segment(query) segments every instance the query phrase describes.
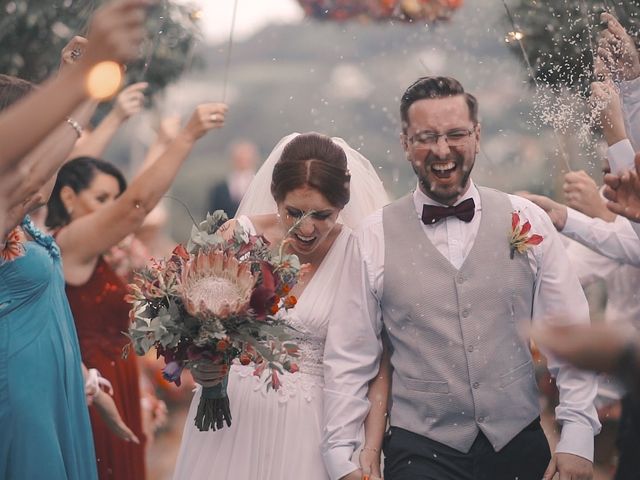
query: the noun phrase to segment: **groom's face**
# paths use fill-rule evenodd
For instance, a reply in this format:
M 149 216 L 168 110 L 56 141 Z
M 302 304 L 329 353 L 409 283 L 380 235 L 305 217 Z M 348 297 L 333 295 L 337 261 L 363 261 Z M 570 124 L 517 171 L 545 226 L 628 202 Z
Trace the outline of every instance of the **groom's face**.
M 420 188 L 426 195 L 443 204 L 452 205 L 468 188 L 470 175 L 479 146 L 480 126 L 473 123 L 464 95 L 450 97 L 418 100 L 408 108 L 408 123 L 406 133 L 402 135 L 402 144 L 407 156 L 420 182 Z

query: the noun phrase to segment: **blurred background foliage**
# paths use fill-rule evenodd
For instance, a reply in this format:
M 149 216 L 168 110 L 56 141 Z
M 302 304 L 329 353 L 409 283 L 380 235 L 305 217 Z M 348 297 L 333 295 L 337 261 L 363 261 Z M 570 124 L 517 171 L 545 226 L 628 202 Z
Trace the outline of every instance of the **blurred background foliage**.
M 514 31 L 522 34 L 526 53 L 535 72 L 536 79 L 546 85 L 559 89 L 566 87 L 586 92 L 593 79 L 591 73 L 593 62 L 593 51 L 597 49 L 596 34 L 601 29 L 600 14 L 607 11 L 617 17 L 625 28 L 637 39 L 640 32 L 640 2 L 628 0 L 516 0 L 507 3 L 517 27 Z M 522 52 L 518 43 L 514 38 L 509 44 L 513 54 L 523 60 Z M 504 22 L 512 26 L 507 14 Z
M 0 0 L 0 72 L 22 78 L 37 83 L 41 82 L 58 69 L 61 50 L 74 35 L 86 36 L 89 26 L 88 19 L 104 1 L 98 0 Z M 185 71 L 203 65 L 194 55 L 194 46 L 203 39 L 198 21 L 199 9 L 193 4 L 179 4 L 162 0 L 149 10 L 147 25 L 148 37 L 142 48 L 139 60 L 127 66 L 126 82 L 131 83 L 144 80 L 150 84 L 147 93 L 151 99 L 169 84 L 175 82 Z M 105 103 L 96 114 L 96 121 L 102 117 L 110 105 Z

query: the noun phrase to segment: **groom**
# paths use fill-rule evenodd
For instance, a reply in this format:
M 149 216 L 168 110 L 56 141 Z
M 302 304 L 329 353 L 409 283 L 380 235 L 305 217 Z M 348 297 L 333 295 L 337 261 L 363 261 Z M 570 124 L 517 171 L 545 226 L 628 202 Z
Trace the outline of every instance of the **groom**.
M 418 189 L 366 219 L 356 234 L 357 240 L 343 271 L 338 299 L 328 333 L 325 351 L 325 431 L 322 449 L 330 479 L 361 479 L 361 471 L 349 460 L 360 442 L 360 428 L 368 412 L 367 386 L 378 370 L 383 328 L 390 341 L 393 372 L 390 400 L 390 429 L 384 441 L 385 480 L 541 480 L 559 472 L 561 480 L 592 479 L 593 437 L 601 429 L 593 403 L 596 392 L 594 377 L 549 357 L 548 365 L 561 393 L 555 419 L 562 425 L 561 439 L 552 457 L 539 422 L 539 398 L 528 341 L 521 337 L 521 328 L 531 322 L 542 323 L 551 316 L 556 323 L 580 324 L 589 322 L 588 306 L 580 285 L 570 267 L 557 232 L 544 212 L 527 200 L 475 185 L 470 176 L 479 148 L 478 102 L 452 77 L 423 77 L 409 87 L 402 97 L 400 109 L 403 123 L 402 145 L 418 180 Z M 521 228 L 529 220 L 531 229 L 525 228 L 511 241 L 512 232 Z

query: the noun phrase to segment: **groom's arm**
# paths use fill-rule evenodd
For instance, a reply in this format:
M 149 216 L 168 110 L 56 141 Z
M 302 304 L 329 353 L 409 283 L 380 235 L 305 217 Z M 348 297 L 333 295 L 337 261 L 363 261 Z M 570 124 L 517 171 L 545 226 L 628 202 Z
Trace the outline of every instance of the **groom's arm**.
M 536 274 L 535 291 L 532 314 L 534 324 L 590 324 L 589 307 L 582 288 L 567 256 L 560 237 L 546 214 L 538 207 L 525 200 L 513 200 L 515 208 L 522 210 L 531 222 L 533 232 L 540 234 L 545 238 L 534 253 Z M 593 438 L 600 430 L 600 424 L 593 401 L 597 392 L 596 376 L 590 372 L 579 370 L 557 359 L 550 355 L 546 355 L 549 371 L 555 377 L 561 399 L 556 410 L 556 420 L 562 424 L 561 438 L 556 448 L 556 454 L 572 454 L 593 462 Z
M 349 245 L 338 288 L 338 293 L 327 335 L 324 356 L 324 375 L 325 379 L 324 400 L 324 431 L 322 445 L 322 453 L 331 480 L 337 480 L 359 468 L 351 461 L 351 457 L 360 444 L 362 426 L 369 409 L 367 393 L 369 381 L 377 374 L 382 347 L 380 338 L 381 322 L 377 299 L 372 291 L 369 276 L 359 246 L 354 238 Z

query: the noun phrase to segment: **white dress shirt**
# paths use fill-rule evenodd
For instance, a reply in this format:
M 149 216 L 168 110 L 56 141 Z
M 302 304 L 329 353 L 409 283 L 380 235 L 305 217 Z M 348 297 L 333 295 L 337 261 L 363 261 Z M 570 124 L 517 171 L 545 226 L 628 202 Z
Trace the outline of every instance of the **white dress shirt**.
M 625 126 L 626 131 L 631 143 L 636 151 L 640 151 L 640 77 L 633 80 L 620 82 L 619 87 Z
M 323 441 L 323 454 L 331 479 L 337 479 L 358 468 L 349 459 L 359 444 L 358 433 L 367 413 L 369 405 L 366 398 L 368 383 L 377 373 L 381 346 L 382 317 L 380 303 L 382 296 L 385 248 L 381 209 L 364 221 L 356 233 L 356 240 L 347 256 L 339 288 L 343 291 L 334 309 L 334 321 L 330 324 L 325 349 L 325 433 Z M 533 323 L 543 323 L 547 318 L 563 316 L 563 323 L 589 324 L 588 305 L 580 284 L 568 261 L 560 238 L 545 212 L 524 198 L 509 195 L 513 208 L 532 223 L 532 233 L 542 234 L 544 241 L 528 250 L 529 263 L 535 276 L 535 290 L 533 304 Z M 547 366 L 556 379 L 560 394 L 560 403 L 556 410 L 556 419 L 564 425 L 556 452 L 572 453 L 591 460 L 593 456 L 593 436 L 599 432 L 600 425 L 593 403 L 596 393 L 596 382 L 593 374 L 577 370 L 549 356 Z M 482 207 L 478 190 L 473 184 L 457 203 L 472 197 L 476 205 L 476 213 L 471 222 L 466 223 L 455 217 L 448 217 L 433 225 L 423 225 L 424 232 L 436 247 L 456 268 L 460 267 L 471 250 L 477 234 L 482 214 Z M 423 204 L 437 204 L 418 189 L 414 193 L 416 221 L 420 221 Z

